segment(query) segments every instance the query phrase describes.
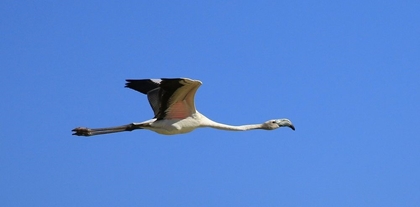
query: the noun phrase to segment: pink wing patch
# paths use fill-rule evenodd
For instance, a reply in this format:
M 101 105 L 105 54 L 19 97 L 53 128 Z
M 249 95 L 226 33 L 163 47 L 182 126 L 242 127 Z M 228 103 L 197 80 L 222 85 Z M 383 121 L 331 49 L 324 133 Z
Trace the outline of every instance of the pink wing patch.
M 183 101 L 179 101 L 179 102 L 174 103 L 168 110 L 166 114 L 165 119 L 184 119 L 190 116 L 190 111 L 187 106 Z

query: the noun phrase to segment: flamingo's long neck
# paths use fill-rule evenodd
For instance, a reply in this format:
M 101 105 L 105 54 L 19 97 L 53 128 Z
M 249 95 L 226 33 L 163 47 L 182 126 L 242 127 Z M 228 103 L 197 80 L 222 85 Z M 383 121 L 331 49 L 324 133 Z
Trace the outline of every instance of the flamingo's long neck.
M 201 114 L 198 114 L 202 117 L 200 118 L 201 122 L 201 127 L 209 127 L 223 130 L 238 131 L 243 131 L 255 129 L 262 129 L 262 124 L 251 124 L 238 126 L 234 126 L 220 123 L 213 121 Z

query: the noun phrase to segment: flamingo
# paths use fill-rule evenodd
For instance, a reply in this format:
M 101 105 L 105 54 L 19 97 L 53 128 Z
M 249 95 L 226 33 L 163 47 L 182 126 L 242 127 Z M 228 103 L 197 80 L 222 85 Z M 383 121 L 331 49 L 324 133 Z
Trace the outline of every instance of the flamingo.
M 94 128 L 78 127 L 72 130 L 74 135 L 81 136 L 90 136 L 142 129 L 147 129 L 163 135 L 170 135 L 181 134 L 190 132 L 199 127 L 209 127 L 222 130 L 243 131 L 256 129 L 273 130 L 282 127 L 289 127 L 295 131 L 295 127 L 289 119 L 272 119 L 260 124 L 251 124 L 238 126 L 234 126 L 216 122 L 211 120 L 196 110 L 194 99 L 197 89 L 202 85 L 202 81 L 185 78 L 162 78 L 160 79 L 142 79 L 138 80 L 128 79 L 125 87 L 132 89 L 147 95 L 148 100 L 154 113 L 154 118 L 140 123 L 132 123 L 122 126 L 102 128 Z

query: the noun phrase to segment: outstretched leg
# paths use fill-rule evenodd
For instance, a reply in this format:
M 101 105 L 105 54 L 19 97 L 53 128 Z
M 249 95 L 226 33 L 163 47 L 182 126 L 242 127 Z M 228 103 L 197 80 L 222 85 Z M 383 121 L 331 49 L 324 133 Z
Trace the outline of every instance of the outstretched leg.
M 105 134 L 120 132 L 127 131 L 131 131 L 137 129 L 142 129 L 142 124 L 131 123 L 131 124 L 116 127 L 98 128 L 92 129 L 83 127 L 79 127 L 72 130 L 74 133 L 71 135 L 82 136 L 91 136 Z

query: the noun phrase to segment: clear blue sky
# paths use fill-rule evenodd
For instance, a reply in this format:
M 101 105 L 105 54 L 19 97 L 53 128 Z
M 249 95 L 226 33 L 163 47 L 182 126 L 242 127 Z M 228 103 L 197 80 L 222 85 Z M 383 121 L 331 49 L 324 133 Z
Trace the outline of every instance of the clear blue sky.
M 420 127 L 419 115 L 420 91 L 420 3 L 416 1 L 277 1 L 213 1 L 205 3 L 194 1 L 12 1 L 0 2 L 0 100 L 0 206 L 420 206 Z M 204 82 L 195 97 L 198 110 L 213 120 L 230 124 L 260 123 L 270 119 L 288 117 L 296 125 L 296 132 L 284 127 L 274 131 L 233 132 L 208 129 L 199 129 L 185 135 L 165 136 L 144 130 L 86 138 L 71 136 L 71 129 L 78 126 L 97 127 L 111 126 L 146 120 L 153 117 L 145 96 L 123 87 L 125 79 L 157 78 L 161 77 L 189 77 Z

